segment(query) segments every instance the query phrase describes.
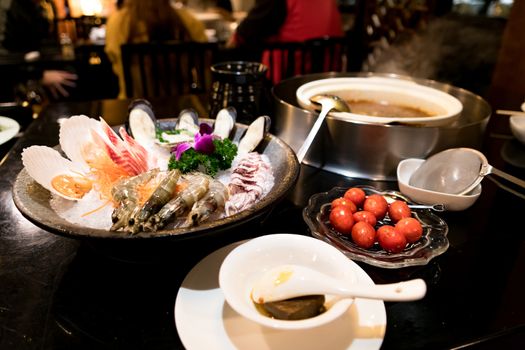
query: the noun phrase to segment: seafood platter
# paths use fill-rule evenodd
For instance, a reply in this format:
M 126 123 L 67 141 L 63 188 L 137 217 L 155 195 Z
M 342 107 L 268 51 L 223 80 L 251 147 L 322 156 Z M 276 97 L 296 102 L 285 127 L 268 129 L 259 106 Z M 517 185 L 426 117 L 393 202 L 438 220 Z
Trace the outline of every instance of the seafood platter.
M 149 102 L 145 100 L 135 100 L 130 105 L 128 123 L 111 128 L 101 116 L 99 120 L 82 115 L 72 116 L 61 123 L 58 147 L 30 146 L 22 151 L 23 169 L 18 175 L 13 188 L 13 197 L 16 205 L 23 215 L 39 226 L 54 233 L 76 237 L 119 238 L 139 238 L 162 237 L 192 238 L 227 229 L 258 217 L 283 197 L 295 183 L 299 172 L 299 165 L 292 149 L 278 138 L 269 133 L 270 118 L 262 115 L 249 125 L 236 123 L 236 110 L 231 107 L 220 110 L 214 119 L 202 119 L 191 109 L 182 110 L 176 119 L 157 119 Z

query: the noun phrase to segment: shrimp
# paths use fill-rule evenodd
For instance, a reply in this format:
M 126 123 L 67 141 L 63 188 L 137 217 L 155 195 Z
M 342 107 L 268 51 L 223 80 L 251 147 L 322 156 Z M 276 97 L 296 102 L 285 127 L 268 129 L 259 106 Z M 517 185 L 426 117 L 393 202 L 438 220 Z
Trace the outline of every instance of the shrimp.
M 219 180 L 212 180 L 209 186 L 209 190 L 204 197 L 194 204 L 187 218 L 186 225 L 189 226 L 195 226 L 208 219 L 210 215 L 222 207 L 223 208 L 229 195 L 227 187 Z
M 151 216 L 148 221 L 144 225 L 144 230 L 149 231 L 155 231 L 165 226 L 172 217 L 177 217 L 179 216 L 188 209 L 192 207 L 194 203 L 204 196 L 208 192 L 210 177 L 203 174 L 191 174 L 186 177 L 189 185 L 160 209 L 159 212 Z
M 169 171 L 167 175 L 165 176 L 151 195 L 136 214 L 136 215 L 130 218 L 128 223 L 130 227 L 129 228 L 132 233 L 136 233 L 141 229 L 144 222 L 154 213 L 164 206 L 172 197 L 176 189 L 177 183 L 181 174 L 178 169 Z
M 125 178 L 116 183 L 111 190 L 111 193 L 114 200 L 121 204 L 112 212 L 112 220 L 113 224 L 110 230 L 115 231 L 127 225 L 130 217 L 135 213 L 139 201 L 138 186 L 149 181 L 158 174 L 159 170 L 157 168 L 136 176 Z

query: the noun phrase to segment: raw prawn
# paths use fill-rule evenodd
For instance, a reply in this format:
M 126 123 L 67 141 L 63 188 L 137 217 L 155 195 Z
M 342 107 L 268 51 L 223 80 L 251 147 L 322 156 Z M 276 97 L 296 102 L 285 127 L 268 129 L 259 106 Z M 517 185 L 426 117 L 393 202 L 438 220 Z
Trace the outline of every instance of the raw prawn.
M 132 218 L 139 206 L 139 199 L 138 186 L 149 181 L 158 174 L 158 169 L 154 169 L 133 177 L 124 178 L 114 185 L 111 191 L 112 196 L 115 201 L 120 204 L 112 213 L 112 220 L 113 224 L 110 230 L 115 231 L 128 225 L 129 219 Z
M 184 176 L 188 183 L 188 186 L 179 193 L 159 210 L 159 212 L 151 216 L 148 221 L 144 225 L 144 230 L 149 231 L 155 231 L 165 226 L 171 218 L 180 216 L 184 212 L 193 206 L 193 204 L 204 196 L 208 192 L 210 177 L 206 175 L 197 173 Z
M 227 187 L 223 183 L 218 180 L 212 180 L 209 185 L 209 189 L 205 196 L 194 204 L 187 218 L 186 225 L 189 226 L 195 226 L 208 219 L 210 215 L 218 210 L 219 208 L 224 207 L 225 203 L 229 196 Z
M 157 212 L 161 208 L 172 198 L 181 174 L 179 170 L 171 170 L 161 181 L 155 190 L 137 213 L 134 217 L 130 218 L 129 223 L 129 228 L 130 232 L 135 233 L 142 229 L 144 223 L 152 214 Z

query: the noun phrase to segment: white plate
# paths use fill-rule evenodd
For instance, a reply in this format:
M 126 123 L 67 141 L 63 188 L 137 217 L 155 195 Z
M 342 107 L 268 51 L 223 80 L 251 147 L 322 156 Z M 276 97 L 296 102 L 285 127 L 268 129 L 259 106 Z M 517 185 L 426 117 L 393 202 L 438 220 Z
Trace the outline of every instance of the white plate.
M 357 299 L 342 317 L 321 327 L 304 330 L 280 330 L 264 327 L 239 315 L 226 303 L 218 282 L 219 270 L 222 262 L 229 252 L 243 242 L 238 242 L 219 249 L 202 260 L 188 273 L 177 294 L 175 306 L 175 321 L 178 333 L 183 344 L 188 349 L 247 349 L 251 350 L 268 349 L 300 349 L 304 350 L 324 348 L 338 350 L 380 349 L 386 329 L 386 314 L 384 302 L 375 300 Z M 373 280 L 356 264 L 355 273 L 361 283 L 373 284 Z
M 10 140 L 17 135 L 20 129 L 20 126 L 18 122 L 13 119 L 5 117 L 0 116 L 0 145 Z

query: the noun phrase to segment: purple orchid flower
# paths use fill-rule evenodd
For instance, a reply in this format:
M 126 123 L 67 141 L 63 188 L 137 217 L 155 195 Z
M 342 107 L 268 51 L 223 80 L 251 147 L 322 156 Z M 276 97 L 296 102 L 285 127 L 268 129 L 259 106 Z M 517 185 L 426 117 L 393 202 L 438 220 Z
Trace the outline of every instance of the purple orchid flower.
M 202 135 L 198 134 L 195 134 L 195 138 L 194 149 L 200 153 L 207 154 L 212 154 L 215 150 L 215 146 L 213 142 L 213 136 L 210 134 L 206 134 Z
M 178 161 L 183 153 L 189 149 L 192 148 L 191 144 L 187 142 L 183 142 L 185 143 L 178 144 L 176 147 L 175 152 L 176 160 Z
M 213 133 L 213 129 L 209 124 L 205 123 L 201 123 L 199 126 L 199 133 L 200 135 L 211 134 Z
M 194 137 L 194 142 L 190 143 L 186 142 L 178 144 L 174 150 L 176 160 L 180 160 L 180 158 L 184 152 L 193 147 L 197 152 L 205 154 L 212 154 L 215 150 L 215 146 L 213 142 L 214 136 L 209 133 L 200 134 L 202 133 L 196 133 Z M 202 127 L 203 124 L 201 124 L 201 131 L 205 131 Z M 211 127 L 208 126 L 208 127 L 211 132 Z

